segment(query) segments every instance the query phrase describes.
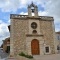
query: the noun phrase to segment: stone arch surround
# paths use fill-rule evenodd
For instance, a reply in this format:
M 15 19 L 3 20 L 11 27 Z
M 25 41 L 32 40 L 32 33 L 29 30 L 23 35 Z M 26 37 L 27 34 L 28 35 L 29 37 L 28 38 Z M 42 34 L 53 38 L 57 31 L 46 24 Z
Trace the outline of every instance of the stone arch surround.
M 39 42 L 39 52 L 40 50 L 39 55 L 44 55 L 44 46 L 43 45 L 44 41 L 42 37 L 38 37 L 34 36 L 36 37 L 31 36 L 29 37 L 27 37 L 26 40 L 26 47 L 27 51 L 26 49 L 27 53 L 27 54 L 32 55 L 31 50 L 31 42 L 33 39 L 37 39 Z

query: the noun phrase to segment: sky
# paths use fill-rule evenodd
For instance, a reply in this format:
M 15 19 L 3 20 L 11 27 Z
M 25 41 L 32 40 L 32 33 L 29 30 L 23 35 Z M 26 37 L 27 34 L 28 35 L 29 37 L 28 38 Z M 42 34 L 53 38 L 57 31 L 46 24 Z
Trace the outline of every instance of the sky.
M 23 15 L 27 14 L 28 9 L 27 11 L 27 9 L 28 5 L 32 3 L 32 2 L 38 6 L 38 12 L 39 16 L 50 16 L 54 17 L 55 30 L 56 32 L 60 31 L 60 0 L 0 0 L 0 46 L 2 44 L 2 40 L 3 40 L 8 37 L 10 36 L 9 30 L 8 29 L 8 25 L 10 25 L 10 14 L 25 14 Z

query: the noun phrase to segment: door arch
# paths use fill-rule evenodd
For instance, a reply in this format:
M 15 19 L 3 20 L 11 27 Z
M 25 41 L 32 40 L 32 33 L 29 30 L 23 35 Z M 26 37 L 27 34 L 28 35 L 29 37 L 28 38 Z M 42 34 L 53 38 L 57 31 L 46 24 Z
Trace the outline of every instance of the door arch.
M 31 51 L 32 55 L 39 55 L 40 54 L 39 45 L 39 41 L 37 39 L 33 39 L 31 43 Z

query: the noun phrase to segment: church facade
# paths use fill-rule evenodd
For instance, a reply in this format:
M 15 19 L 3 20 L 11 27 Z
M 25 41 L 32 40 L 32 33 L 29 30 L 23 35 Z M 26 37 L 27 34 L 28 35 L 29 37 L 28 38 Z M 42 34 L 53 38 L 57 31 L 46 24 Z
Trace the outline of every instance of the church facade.
M 57 52 L 56 47 L 56 46 L 55 42 L 56 44 L 55 37 L 54 22 L 54 21 L 53 17 L 45 16 L 38 16 L 38 7 L 34 4 L 33 3 L 29 5 L 28 8 L 28 15 L 11 14 L 10 17 L 11 21 L 10 34 L 10 54 L 12 55 L 16 55 L 22 52 L 26 53 L 24 54 L 35 55 L 42 55 L 49 54 L 53 54 Z

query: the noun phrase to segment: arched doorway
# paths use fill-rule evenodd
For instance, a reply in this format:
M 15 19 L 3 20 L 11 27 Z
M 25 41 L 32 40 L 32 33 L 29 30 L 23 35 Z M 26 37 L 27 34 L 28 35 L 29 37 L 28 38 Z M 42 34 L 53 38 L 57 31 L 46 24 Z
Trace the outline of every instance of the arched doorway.
M 31 43 L 31 51 L 32 55 L 39 55 L 40 54 L 39 45 L 39 41 L 37 39 L 33 39 Z

